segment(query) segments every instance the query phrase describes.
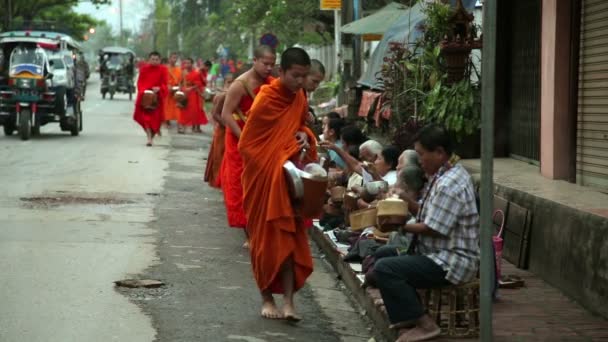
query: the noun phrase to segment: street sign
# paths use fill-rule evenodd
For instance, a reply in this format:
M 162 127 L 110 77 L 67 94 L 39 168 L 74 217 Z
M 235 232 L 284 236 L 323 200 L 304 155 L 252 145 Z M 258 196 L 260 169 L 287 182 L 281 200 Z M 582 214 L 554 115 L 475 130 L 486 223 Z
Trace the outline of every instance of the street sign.
M 323 10 L 341 10 L 342 8 L 342 1 L 340 0 L 320 0 L 320 9 Z
M 274 35 L 270 33 L 266 33 L 261 37 L 259 42 L 260 42 L 261 45 L 265 45 L 269 46 L 274 49 L 278 46 L 279 42 L 277 37 Z

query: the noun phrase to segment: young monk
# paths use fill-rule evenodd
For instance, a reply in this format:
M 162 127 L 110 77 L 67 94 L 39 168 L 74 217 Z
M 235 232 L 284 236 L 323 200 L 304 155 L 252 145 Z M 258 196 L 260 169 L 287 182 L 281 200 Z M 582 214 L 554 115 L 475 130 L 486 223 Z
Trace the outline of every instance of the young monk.
M 305 90 L 307 95 L 307 99 L 310 99 L 311 96 L 325 78 L 325 67 L 320 61 L 316 59 L 312 59 L 310 71 L 306 81 Z M 307 120 L 308 124 L 312 125 L 316 122 L 317 118 L 315 113 L 313 109 L 309 105 L 309 114 Z
M 169 90 L 165 99 L 165 123 L 167 127 L 170 127 L 172 120 L 178 120 L 179 110 L 175 101 L 173 97 L 173 93 L 171 91 L 172 88 L 180 85 L 181 77 L 181 67 L 177 63 L 178 58 L 178 54 L 174 52 L 170 56 L 168 60 L 168 90 Z
M 229 226 L 237 228 L 246 228 L 247 222 L 243 206 L 243 191 L 241 181 L 241 176 L 243 168 L 242 160 L 237 147 L 241 133 L 247 119 L 247 115 L 256 95 L 262 85 L 267 84 L 271 81 L 270 74 L 276 62 L 276 56 L 274 50 L 268 46 L 261 45 L 255 49 L 252 68 L 245 72 L 235 80 L 228 90 L 222 111 L 222 119 L 227 129 L 225 139 L 225 151 L 221 169 L 221 184 L 224 196 Z M 243 246 L 247 248 L 247 243 Z
M 244 166 L 242 178 L 244 195 L 244 206 L 248 221 L 247 231 L 250 239 L 251 260 L 255 279 L 262 295 L 261 315 L 266 318 L 299 321 L 294 304 L 294 293 L 301 288 L 313 270 L 313 264 L 306 229 L 302 218 L 297 216 L 292 206 L 282 165 L 288 160 L 298 160 L 302 150 L 306 149 L 305 162 L 316 160 L 316 142 L 313 132 L 305 125 L 308 112 L 307 100 L 303 88 L 310 66 L 310 59 L 307 53 L 299 48 L 289 48 L 281 55 L 280 78 L 262 88 L 249 113 L 247 124 L 243 130 L 239 144 Z M 284 294 L 284 306 L 281 311 L 277 307 L 272 294 Z
M 187 98 L 186 105 L 180 109 L 180 118 L 179 122 L 180 126 L 180 132 L 184 132 L 185 127 L 191 127 L 195 133 L 195 128 L 199 125 L 204 125 L 208 123 L 206 115 L 201 106 L 201 94 L 204 89 L 204 85 L 199 72 L 193 68 L 193 61 L 191 58 L 187 58 L 182 61 L 183 79 L 181 90 L 185 93 Z
M 214 133 L 208 156 L 204 179 L 209 185 L 216 188 L 220 188 L 220 169 L 225 149 L 225 127 L 221 118 L 221 112 L 224 104 L 226 92 L 235 77 L 231 74 L 227 74 L 224 83 L 224 88 L 213 98 L 212 117 L 215 123 Z
M 147 141 L 146 146 L 152 146 L 153 137 L 160 132 L 160 128 L 164 119 L 164 100 L 168 92 L 167 85 L 168 72 L 166 67 L 161 64 L 161 57 L 159 53 L 155 51 L 149 54 L 148 59 L 148 63 L 141 66 L 137 86 L 138 93 L 136 100 L 133 119 L 145 130 L 147 137 Z M 158 103 L 156 107 L 152 110 L 144 109 L 141 102 L 143 95 L 146 90 L 151 90 L 156 94 Z

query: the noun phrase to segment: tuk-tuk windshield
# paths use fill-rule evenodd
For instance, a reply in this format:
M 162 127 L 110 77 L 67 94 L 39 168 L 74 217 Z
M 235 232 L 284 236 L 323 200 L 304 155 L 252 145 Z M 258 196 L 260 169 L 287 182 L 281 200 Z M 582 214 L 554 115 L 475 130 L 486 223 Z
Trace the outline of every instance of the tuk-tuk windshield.
M 43 67 L 45 60 L 45 55 L 43 50 L 39 48 L 17 47 L 12 51 L 10 59 L 10 64 L 11 68 L 21 65 L 28 64 Z
M 108 67 L 112 68 L 113 67 L 121 67 L 123 64 L 124 62 L 123 55 L 113 54 L 108 56 L 110 57 L 107 59 L 107 63 Z

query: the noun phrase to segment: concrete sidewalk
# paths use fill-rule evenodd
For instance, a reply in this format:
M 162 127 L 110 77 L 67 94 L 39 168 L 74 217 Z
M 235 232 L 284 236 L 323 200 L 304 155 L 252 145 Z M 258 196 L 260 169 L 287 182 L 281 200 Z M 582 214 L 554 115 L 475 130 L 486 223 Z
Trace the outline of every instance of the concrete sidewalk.
M 608 321 L 602 318 L 596 317 L 533 274 L 516 268 L 512 265 L 505 261 L 502 269 L 504 275 L 513 275 L 521 277 L 525 282 L 525 286 L 518 289 L 500 289 L 499 297 L 494 306 L 493 328 L 496 341 L 608 341 Z M 315 228 L 311 230 L 313 238 L 328 260 L 361 305 L 367 310 L 367 314 L 374 322 L 378 329 L 382 331 L 385 338 L 390 341 L 396 338 L 395 332 L 388 328 L 388 318 L 373 302 L 361 287 L 360 282 L 349 265 L 341 260 L 340 255 L 322 232 Z M 443 337 L 436 341 L 477 341 L 478 339 L 449 338 Z

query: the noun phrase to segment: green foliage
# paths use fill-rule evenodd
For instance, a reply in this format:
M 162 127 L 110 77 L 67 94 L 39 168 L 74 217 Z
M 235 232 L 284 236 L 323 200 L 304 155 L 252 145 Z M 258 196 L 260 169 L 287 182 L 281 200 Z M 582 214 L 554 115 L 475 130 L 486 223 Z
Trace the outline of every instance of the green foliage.
M 480 110 L 480 89 L 472 84 L 467 78 L 461 81 L 452 85 L 446 85 L 442 82 L 438 82 L 426 96 L 423 103 L 421 117 L 427 122 L 438 122 L 444 124 L 448 130 L 455 133 L 457 138 L 461 139 L 465 136 L 473 134 L 479 126 L 481 121 Z
M 384 110 L 389 108 L 392 112 L 390 125 L 396 145 L 408 145 L 401 140 L 408 140 L 403 131 L 414 131 L 423 123 L 435 122 L 443 124 L 459 140 L 474 133 L 480 124 L 480 85 L 471 83 L 470 72 L 474 68 L 470 60 L 464 80 L 451 85 L 447 84 L 447 69 L 441 53 L 440 43 L 450 30 L 449 20 L 453 10 L 447 5 L 434 1 L 425 8 L 426 19 L 422 38 L 409 50 L 403 44 L 393 43 L 390 47 L 390 52 L 384 63 L 380 78 L 384 86 L 384 95 L 387 100 Z
M 425 43 L 429 45 L 435 45 L 439 43 L 449 31 L 449 19 L 453 11 L 449 4 L 444 4 L 440 2 L 432 2 L 426 6 L 424 11 L 426 15 L 426 20 L 424 28 L 425 33 L 424 38 Z
M 75 13 L 72 8 L 80 1 L 76 0 L 22 0 L 18 1 L 12 0 L 10 14 L 8 11 L 8 6 L 2 5 L 2 20 L 0 23 L 0 31 L 11 29 L 22 29 L 25 27 L 30 27 L 40 29 L 56 30 L 70 34 L 76 39 L 82 39 L 83 36 L 90 27 L 95 25 L 99 22 L 90 16 Z M 110 3 L 112 0 L 91 0 L 92 3 L 98 5 Z

